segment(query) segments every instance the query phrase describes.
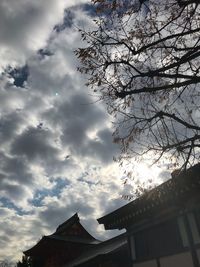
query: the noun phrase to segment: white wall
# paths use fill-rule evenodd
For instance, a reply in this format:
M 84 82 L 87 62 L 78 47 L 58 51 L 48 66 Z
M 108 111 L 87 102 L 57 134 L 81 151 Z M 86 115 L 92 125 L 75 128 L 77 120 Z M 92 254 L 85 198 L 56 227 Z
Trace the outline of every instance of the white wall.
M 191 256 L 190 252 L 187 252 L 183 253 L 171 256 L 161 258 L 160 261 L 161 267 L 193 267 L 192 257 Z

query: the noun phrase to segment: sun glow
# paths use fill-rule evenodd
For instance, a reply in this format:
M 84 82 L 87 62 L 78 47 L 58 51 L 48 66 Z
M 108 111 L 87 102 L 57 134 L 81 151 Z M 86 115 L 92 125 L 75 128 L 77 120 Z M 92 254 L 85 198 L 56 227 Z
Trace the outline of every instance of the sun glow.
M 156 165 L 150 166 L 147 164 L 143 163 L 139 163 L 134 166 L 134 171 L 143 182 L 145 182 L 149 180 L 152 180 L 152 182 L 158 183 L 162 182 L 162 178 L 160 177 L 159 176 L 161 172 L 161 168 Z
M 162 183 L 162 182 L 167 178 L 163 177 L 162 169 L 163 168 L 156 165 L 150 165 L 147 163 L 141 162 L 134 162 L 130 163 L 129 161 L 129 163 L 123 166 L 123 177 L 126 189 L 125 190 L 125 194 L 130 195 L 134 195 L 136 191 L 140 190 L 142 193 L 142 189 L 150 189 Z

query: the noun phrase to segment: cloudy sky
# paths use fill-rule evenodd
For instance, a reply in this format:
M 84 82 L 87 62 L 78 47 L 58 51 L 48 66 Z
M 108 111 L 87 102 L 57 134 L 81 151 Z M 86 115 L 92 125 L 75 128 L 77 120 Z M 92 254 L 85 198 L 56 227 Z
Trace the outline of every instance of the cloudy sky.
M 51 234 L 57 226 L 77 211 L 84 226 L 96 237 L 102 239 L 111 236 L 98 226 L 96 219 L 122 205 L 127 202 L 120 197 L 128 189 L 123 187 L 123 173 L 113 161 L 113 156 L 117 156 L 118 148 L 112 142 L 112 118 L 108 115 L 104 106 L 84 85 L 84 78 L 76 70 L 78 63 L 73 52 L 78 47 L 82 46 L 77 27 L 92 27 L 92 18 L 95 14 L 85 0 L 0 0 L 0 7 L 0 138 L 1 142 L 0 151 L 0 260 L 6 259 L 15 261 L 21 258 L 23 250 L 30 248 L 43 235 Z

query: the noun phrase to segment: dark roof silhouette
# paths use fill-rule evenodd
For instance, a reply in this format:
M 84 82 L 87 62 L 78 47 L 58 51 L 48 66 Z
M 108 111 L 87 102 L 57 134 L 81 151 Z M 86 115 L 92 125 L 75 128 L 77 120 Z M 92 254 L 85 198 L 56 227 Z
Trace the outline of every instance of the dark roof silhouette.
M 68 219 L 57 227 L 56 232 L 57 233 L 61 232 L 70 227 L 75 223 L 79 222 L 79 218 L 77 213 L 75 213 L 72 217 Z
M 147 224 L 154 217 L 166 213 L 174 214 L 178 211 L 183 211 L 186 209 L 190 209 L 190 206 L 199 205 L 200 195 L 200 164 L 198 164 L 185 171 L 179 172 L 174 178 L 167 181 L 155 188 L 145 193 L 140 197 L 136 199 L 124 206 L 98 219 L 99 224 L 104 224 L 105 229 L 120 229 L 128 227 L 128 225 L 136 225 L 140 224 L 145 220 Z
M 72 244 L 81 246 L 86 245 L 92 245 L 100 243 L 100 241 L 96 239 L 91 235 L 88 232 L 82 225 L 79 218 L 77 213 L 73 215 L 73 216 L 57 227 L 56 231 L 52 234 L 47 236 L 43 236 L 36 245 L 29 249 L 23 252 L 27 256 L 32 256 L 45 257 L 45 256 L 50 254 L 55 248 L 56 247 L 64 247 L 69 248 Z
M 91 247 L 88 251 L 84 253 L 74 260 L 63 266 L 64 267 L 74 267 L 93 261 L 101 256 L 110 255 L 114 253 L 119 253 L 123 251 L 121 250 L 125 250 L 128 254 L 128 247 L 127 249 L 128 244 L 127 243 L 127 239 L 126 234 L 122 234 L 106 241 L 100 243 L 95 246 Z

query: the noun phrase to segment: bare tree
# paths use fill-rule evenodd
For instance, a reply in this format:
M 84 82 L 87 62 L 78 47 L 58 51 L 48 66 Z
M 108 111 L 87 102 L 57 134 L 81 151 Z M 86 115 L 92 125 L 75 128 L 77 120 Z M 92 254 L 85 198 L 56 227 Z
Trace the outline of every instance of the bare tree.
M 147 1 L 137 0 L 127 1 L 117 0 L 113 1 L 105 0 L 92 0 L 97 9 L 97 17 L 94 30 L 81 30 L 82 38 L 86 42 L 86 47 L 77 49 L 76 53 L 80 61 L 79 71 L 87 75 L 88 79 L 88 85 L 104 100 L 107 105 L 109 113 L 115 115 L 114 141 L 121 145 L 121 153 L 119 159 L 135 157 L 141 159 L 148 156 L 155 162 L 161 159 L 170 159 L 174 165 L 178 164 L 185 169 L 199 161 L 200 143 L 200 15 L 200 5 L 199 0 L 157 0 Z

